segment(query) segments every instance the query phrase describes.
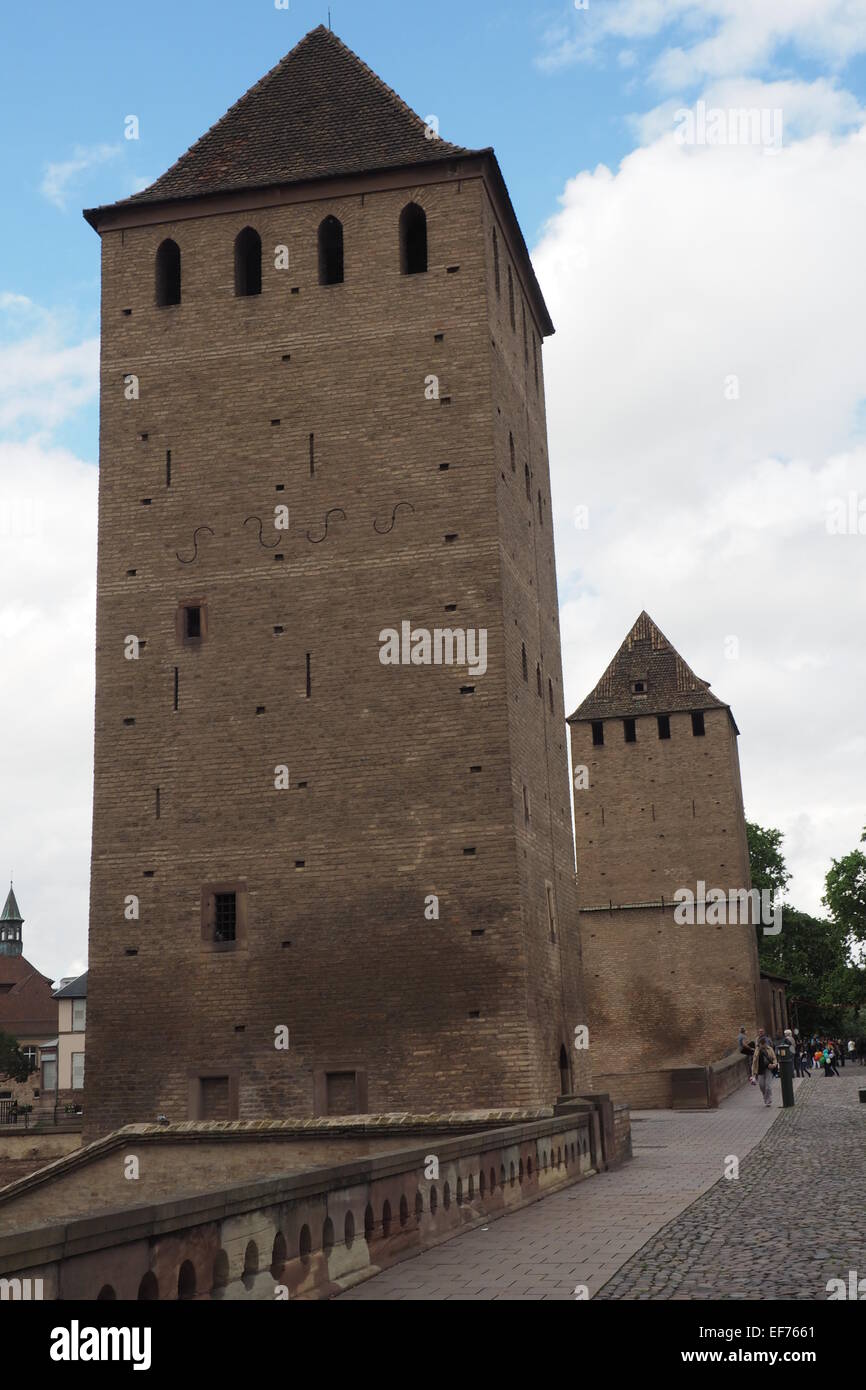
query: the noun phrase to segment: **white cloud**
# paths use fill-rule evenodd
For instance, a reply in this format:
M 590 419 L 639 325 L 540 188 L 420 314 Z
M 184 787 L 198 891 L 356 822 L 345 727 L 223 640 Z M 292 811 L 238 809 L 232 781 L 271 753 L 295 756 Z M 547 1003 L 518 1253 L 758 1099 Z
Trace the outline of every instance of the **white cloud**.
M 576 62 L 597 60 L 608 43 L 634 43 L 660 39 L 664 47 L 652 66 L 652 77 L 666 88 L 677 88 L 706 79 L 761 72 L 783 47 L 790 46 L 801 55 L 837 66 L 866 49 L 866 7 L 861 0 L 610 0 L 583 10 L 574 10 L 569 23 L 552 26 L 545 36 L 540 66 L 551 70 Z
M 14 872 L 24 926 L 25 954 L 47 975 L 80 973 L 86 953 L 89 880 L 95 601 L 96 469 L 60 448 L 34 442 L 0 442 L 0 642 L 5 656 L 0 664 L 0 726 L 2 730 L 4 810 L 0 874 Z
M 815 912 L 830 859 L 855 847 L 865 820 L 866 749 L 858 742 L 866 677 L 866 646 L 860 634 L 866 603 L 866 534 L 828 535 L 828 503 L 854 495 L 866 502 L 866 446 L 856 424 L 866 392 L 866 363 L 861 350 L 866 284 L 860 270 L 866 235 L 866 131 L 809 135 L 767 157 L 758 147 L 681 147 L 668 135 L 631 154 L 616 173 L 602 167 L 571 180 L 533 258 L 559 332 L 544 349 L 568 701 L 574 706 L 593 687 L 640 610 L 646 608 L 690 663 L 733 708 L 739 724 L 747 815 L 786 830 L 794 902 Z M 589 530 L 576 530 L 572 515 L 580 503 L 590 508 Z M 725 638 L 739 637 L 739 660 L 726 659 Z M 726 398 L 726 383 L 736 376 L 739 398 Z
M 98 339 L 93 339 L 67 346 L 63 324 L 24 296 L 4 291 L 0 296 L 0 311 L 6 311 L 0 323 L 0 430 L 47 434 L 83 405 L 95 398 L 98 388 Z
M 119 144 L 104 144 L 88 147 L 79 146 L 74 149 L 72 158 L 65 161 L 49 163 L 46 168 L 40 188 L 41 193 L 60 210 L 65 211 L 72 187 L 81 175 L 96 167 L 116 158 L 123 153 L 123 146 Z

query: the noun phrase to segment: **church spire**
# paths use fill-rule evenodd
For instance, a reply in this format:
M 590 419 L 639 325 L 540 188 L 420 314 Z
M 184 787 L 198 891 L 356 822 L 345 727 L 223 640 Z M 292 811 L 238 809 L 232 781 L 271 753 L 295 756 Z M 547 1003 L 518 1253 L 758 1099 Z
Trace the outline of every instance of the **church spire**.
M 14 893 L 12 885 L 10 880 L 10 889 L 0 917 L 0 955 L 16 956 L 22 954 L 22 928 L 23 922 Z

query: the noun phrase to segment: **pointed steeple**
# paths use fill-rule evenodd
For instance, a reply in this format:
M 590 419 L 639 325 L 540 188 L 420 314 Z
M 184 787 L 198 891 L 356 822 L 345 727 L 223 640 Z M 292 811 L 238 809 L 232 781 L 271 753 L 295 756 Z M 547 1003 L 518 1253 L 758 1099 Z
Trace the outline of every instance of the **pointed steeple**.
M 17 956 L 22 955 L 22 931 L 23 919 L 20 913 L 11 882 L 10 889 L 0 917 L 0 955 Z
M 710 691 L 709 683 L 696 675 L 644 610 L 638 618 L 599 682 L 570 717 L 568 723 L 614 717 L 631 717 L 642 714 L 658 714 L 714 708 L 729 708 Z
M 363 61 L 323 24 L 308 33 L 284 58 L 241 97 L 175 164 L 149 187 L 123 201 L 124 206 L 273 186 L 450 159 L 470 151 L 431 135 L 431 129 Z

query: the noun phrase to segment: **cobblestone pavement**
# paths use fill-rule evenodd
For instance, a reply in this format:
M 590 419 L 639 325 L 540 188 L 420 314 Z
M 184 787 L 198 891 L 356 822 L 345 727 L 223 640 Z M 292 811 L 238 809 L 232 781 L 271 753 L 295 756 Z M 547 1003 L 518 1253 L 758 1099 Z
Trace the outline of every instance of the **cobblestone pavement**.
M 585 1284 L 593 1297 L 604 1287 L 604 1297 L 669 1297 L 679 1289 L 670 1270 L 668 1224 L 716 1185 L 724 1175 L 726 1156 L 735 1155 L 742 1161 L 776 1124 L 790 1132 L 789 1118 L 798 1111 L 781 1112 L 779 1086 L 774 1086 L 774 1109 L 765 1109 L 757 1089 L 745 1086 L 712 1112 L 645 1111 L 632 1114 L 634 1159 L 613 1172 L 600 1174 L 490 1223 L 488 1229 L 476 1228 L 394 1266 L 339 1297 L 351 1300 L 573 1300 L 576 1286 Z M 800 1209 L 820 1227 L 824 1203 L 818 1178 L 811 1169 L 801 1179 L 781 1155 L 784 1171 L 774 1172 L 770 1181 L 782 1183 L 787 1226 Z M 856 1139 L 850 1124 L 857 1089 L 844 1082 L 844 1090 L 853 1099 L 838 1112 L 846 1118 L 847 1168 L 853 1164 Z M 715 1258 L 725 1217 L 717 1218 L 715 1246 L 705 1241 L 698 1253 L 703 1281 L 708 1250 Z M 819 1127 L 835 1125 L 836 1109 L 812 1103 L 807 1113 L 820 1114 Z M 666 1248 L 653 1265 L 640 1268 L 645 1249 L 653 1249 L 663 1240 Z M 804 1087 L 820 1087 L 822 1077 L 795 1083 L 799 1105 Z M 762 1165 L 758 1160 L 758 1213 L 763 1212 Z M 630 1270 L 629 1281 L 617 1293 L 616 1275 Z M 744 1184 L 723 1181 L 724 1197 Z M 747 1281 L 755 1280 L 754 1262 L 748 1266 Z M 861 1107 L 861 1133 L 866 1126 L 866 1107 Z M 649 1292 L 651 1277 L 657 1277 L 656 1293 Z M 772 1240 L 777 1241 L 781 1232 L 769 1227 Z M 855 1068 L 865 1085 L 866 1071 Z M 814 1289 L 816 1264 L 810 1274 Z
M 757 1299 L 820 1300 L 828 1298 L 827 1281 L 840 1278 L 848 1287 L 850 1270 L 866 1279 L 866 1105 L 858 1103 L 858 1087 L 866 1087 L 866 1069 L 848 1065 L 838 1079 L 816 1074 L 799 1085 L 795 1107 L 782 1111 L 761 1143 L 747 1156 L 737 1181 L 719 1181 L 653 1238 L 613 1276 L 598 1296 L 602 1299 Z

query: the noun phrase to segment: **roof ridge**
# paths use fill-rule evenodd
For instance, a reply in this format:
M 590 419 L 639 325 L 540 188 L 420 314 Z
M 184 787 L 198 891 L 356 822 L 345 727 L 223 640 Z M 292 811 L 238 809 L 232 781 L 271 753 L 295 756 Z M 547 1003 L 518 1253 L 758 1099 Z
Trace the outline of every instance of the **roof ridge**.
M 370 77 L 371 77 L 386 94 L 397 110 L 417 121 L 426 132 L 428 123 L 387 83 L 353 50 L 331 30 L 320 24 L 317 29 L 309 32 L 292 51 L 293 52 L 314 33 L 321 29 L 336 46 Z M 460 146 L 448 141 L 443 141 L 437 134 L 436 141 L 454 151 L 466 152 L 468 147 Z

